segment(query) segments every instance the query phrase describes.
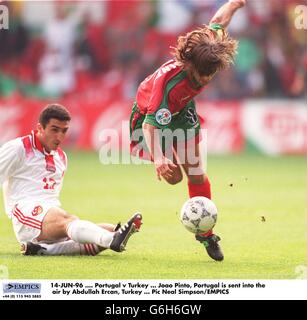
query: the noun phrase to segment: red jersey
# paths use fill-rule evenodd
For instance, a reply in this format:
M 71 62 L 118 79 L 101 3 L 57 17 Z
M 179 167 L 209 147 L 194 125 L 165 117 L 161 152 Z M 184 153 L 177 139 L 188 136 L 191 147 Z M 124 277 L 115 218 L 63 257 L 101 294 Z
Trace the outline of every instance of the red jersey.
M 178 66 L 174 60 L 170 60 L 164 64 L 151 75 L 146 78 L 140 85 L 137 92 L 136 101 L 141 114 L 145 115 L 154 114 L 161 108 L 166 108 L 170 111 L 172 115 L 176 114 L 182 110 L 193 98 L 203 90 L 203 87 L 196 89 L 192 88 L 190 81 L 187 76 L 187 72 L 182 69 L 182 67 Z
M 138 130 L 142 130 L 143 123 L 149 124 L 157 128 L 164 129 L 169 129 L 173 131 L 180 128 L 184 130 L 186 140 L 199 134 L 200 126 L 199 119 L 195 109 L 193 98 L 202 91 L 204 87 L 197 89 L 193 88 L 186 71 L 177 64 L 175 60 L 170 60 L 164 64 L 157 70 L 143 81 L 140 85 L 137 92 L 136 101 L 134 105 L 130 119 L 131 151 L 133 155 L 135 150 L 139 150 L 141 144 L 145 141 Z M 146 151 L 146 143 L 144 147 Z

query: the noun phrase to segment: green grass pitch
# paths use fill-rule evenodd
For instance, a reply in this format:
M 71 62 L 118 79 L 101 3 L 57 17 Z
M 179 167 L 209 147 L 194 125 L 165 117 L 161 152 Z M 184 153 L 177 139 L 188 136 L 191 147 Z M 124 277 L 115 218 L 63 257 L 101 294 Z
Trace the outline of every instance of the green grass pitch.
M 193 235 L 184 229 L 179 220 L 178 215 L 182 204 L 187 198 L 186 180 L 178 186 L 170 186 L 156 179 L 153 165 L 100 165 L 97 153 L 69 153 L 69 169 L 66 175 L 61 197 L 63 208 L 81 218 L 97 222 L 124 222 L 135 211 L 142 211 L 144 223 L 141 232 L 133 236 L 128 243 L 126 252 L 119 254 L 108 250 L 95 257 L 82 256 L 72 257 L 25 257 L 20 255 L 19 246 L 15 239 L 11 224 L 2 210 L 0 216 L 0 264 L 8 267 L 10 279 L 292 279 L 296 278 L 295 267 L 301 265 L 307 266 L 307 180 L 306 159 L 302 157 L 269 158 L 256 155 L 244 155 L 220 157 L 208 157 L 208 173 L 211 179 L 214 200 L 219 210 L 218 221 L 215 231 L 222 239 L 221 243 L 226 259 L 221 263 L 211 260 L 204 251 L 203 247 L 193 239 Z

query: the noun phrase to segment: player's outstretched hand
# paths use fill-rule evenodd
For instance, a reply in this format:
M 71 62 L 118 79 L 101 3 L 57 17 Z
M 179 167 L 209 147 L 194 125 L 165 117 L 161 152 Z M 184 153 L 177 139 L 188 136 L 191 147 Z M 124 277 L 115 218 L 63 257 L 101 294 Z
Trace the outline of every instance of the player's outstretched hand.
M 232 3 L 236 5 L 238 9 L 239 8 L 244 7 L 246 4 L 246 0 L 229 0 L 229 3 Z
M 174 172 L 174 171 L 177 167 L 171 160 L 165 157 L 164 157 L 160 160 L 155 161 L 155 166 L 158 180 L 161 180 L 161 177 L 163 177 L 166 179 L 167 179 L 171 178 Z

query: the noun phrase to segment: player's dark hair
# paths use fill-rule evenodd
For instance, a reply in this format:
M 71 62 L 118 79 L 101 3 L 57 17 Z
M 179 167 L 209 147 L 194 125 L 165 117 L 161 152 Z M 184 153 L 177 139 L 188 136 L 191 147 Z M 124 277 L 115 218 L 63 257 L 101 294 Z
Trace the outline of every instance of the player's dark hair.
M 237 41 L 231 38 L 226 32 L 221 30 L 221 33 L 218 33 L 206 26 L 204 28 L 200 28 L 190 32 L 185 35 L 178 38 L 177 45 L 174 49 L 174 55 L 175 59 L 181 66 L 186 67 L 189 62 L 191 67 L 197 71 L 200 76 L 211 76 L 216 72 L 227 68 L 232 64 L 236 53 L 237 45 Z
M 49 104 L 44 108 L 39 117 L 39 123 L 45 128 L 51 119 L 56 119 L 60 121 L 69 121 L 71 120 L 71 116 L 68 110 L 63 106 L 59 104 Z

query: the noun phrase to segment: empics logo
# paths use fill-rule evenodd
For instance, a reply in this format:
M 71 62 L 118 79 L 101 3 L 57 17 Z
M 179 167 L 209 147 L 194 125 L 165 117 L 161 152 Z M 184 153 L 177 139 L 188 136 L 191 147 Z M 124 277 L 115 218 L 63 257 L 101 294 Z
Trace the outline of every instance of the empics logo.
M 0 30 L 3 29 L 9 30 L 9 12 L 8 8 L 4 5 L 0 5 Z
M 39 283 L 5 283 L 7 284 L 3 284 L 3 293 L 20 293 L 24 294 L 29 293 L 40 293 L 41 291 L 41 284 Z
M 295 21 L 295 25 L 296 29 L 300 29 L 299 30 L 303 29 L 307 29 L 307 6 L 303 5 L 299 5 L 295 7 L 295 14 L 296 16 Z

